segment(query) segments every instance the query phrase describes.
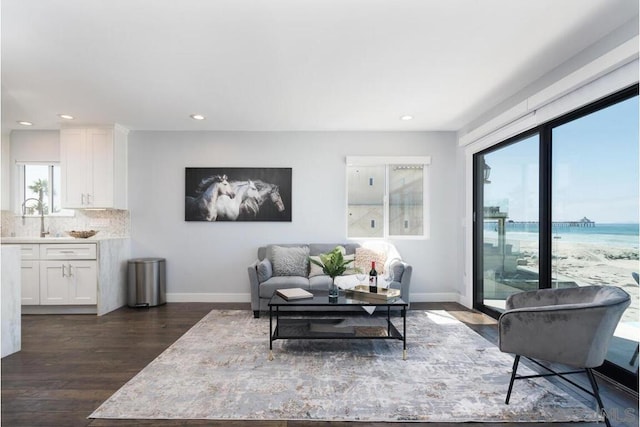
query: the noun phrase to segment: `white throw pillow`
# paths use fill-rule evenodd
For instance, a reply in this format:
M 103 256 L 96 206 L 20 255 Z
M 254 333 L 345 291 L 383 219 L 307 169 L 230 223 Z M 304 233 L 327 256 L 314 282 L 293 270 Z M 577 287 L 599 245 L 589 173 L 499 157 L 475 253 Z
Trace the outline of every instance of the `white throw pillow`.
M 384 274 L 385 263 L 386 259 L 386 253 L 379 252 L 366 248 L 358 247 L 355 251 L 355 267 L 361 269 L 364 273 L 368 274 L 371 269 L 371 262 L 375 260 L 375 267 L 378 275 Z
M 309 266 L 309 273 L 308 277 L 312 277 L 320 275 L 324 275 L 323 268 L 317 265 L 310 261 Z M 315 256 L 310 256 L 310 258 L 321 263 L 322 262 L 320 258 L 320 256 L 317 256 L 313 255 Z

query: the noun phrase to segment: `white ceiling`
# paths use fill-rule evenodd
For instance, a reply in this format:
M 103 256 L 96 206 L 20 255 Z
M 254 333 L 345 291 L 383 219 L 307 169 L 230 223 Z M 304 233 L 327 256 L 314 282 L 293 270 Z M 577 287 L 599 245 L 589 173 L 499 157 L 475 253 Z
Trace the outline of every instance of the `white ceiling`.
M 638 14 L 638 0 L 148 0 L 1 0 L 2 130 L 21 128 L 17 120 L 34 121 L 33 129 L 57 129 L 60 125 L 59 113 L 72 114 L 80 123 L 117 123 L 134 130 L 457 130 Z M 191 113 L 205 114 L 206 120 L 198 122 L 188 118 Z M 410 122 L 398 119 L 407 113 L 415 117 Z

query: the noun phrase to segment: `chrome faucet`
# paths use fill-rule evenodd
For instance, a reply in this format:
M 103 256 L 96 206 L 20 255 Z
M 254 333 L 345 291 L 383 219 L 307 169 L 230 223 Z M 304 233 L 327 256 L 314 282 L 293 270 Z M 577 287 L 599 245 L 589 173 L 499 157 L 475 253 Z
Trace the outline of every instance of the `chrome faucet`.
M 44 207 L 43 203 L 40 199 L 32 198 L 26 198 L 22 204 L 22 219 L 24 225 L 24 221 L 26 212 L 26 206 L 27 202 L 33 200 L 38 203 L 36 207 L 40 213 L 40 221 L 41 225 L 40 230 L 40 237 L 42 238 L 46 236 L 50 232 L 45 232 L 44 221 Z

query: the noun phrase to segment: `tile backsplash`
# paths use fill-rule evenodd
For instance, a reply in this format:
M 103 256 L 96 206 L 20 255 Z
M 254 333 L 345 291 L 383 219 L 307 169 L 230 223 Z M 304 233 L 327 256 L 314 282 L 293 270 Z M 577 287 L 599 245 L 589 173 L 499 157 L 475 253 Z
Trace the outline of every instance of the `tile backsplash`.
M 130 216 L 128 210 L 76 210 L 74 216 L 44 217 L 45 231 L 49 231 L 51 237 L 64 237 L 68 236 L 66 232 L 72 230 L 95 230 L 99 231 L 98 237 L 125 237 L 130 235 Z M 40 217 L 22 217 L 10 211 L 2 210 L 0 236 L 5 237 L 15 236 L 20 237 L 38 237 L 40 233 Z

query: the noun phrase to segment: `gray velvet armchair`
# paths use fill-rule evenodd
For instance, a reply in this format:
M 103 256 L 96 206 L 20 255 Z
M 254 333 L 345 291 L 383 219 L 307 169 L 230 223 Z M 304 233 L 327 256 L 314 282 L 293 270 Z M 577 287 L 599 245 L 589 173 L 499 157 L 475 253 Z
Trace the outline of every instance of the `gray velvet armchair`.
M 602 365 L 606 356 L 611 338 L 624 311 L 630 304 L 630 296 L 622 289 L 610 286 L 589 286 L 563 289 L 547 289 L 520 293 L 512 295 L 506 300 L 506 311 L 499 317 L 499 347 L 501 351 L 515 354 L 514 365 L 505 403 L 508 404 L 515 379 L 521 379 L 557 375 L 595 397 L 606 424 L 610 425 L 600 397 L 592 368 Z M 521 355 L 528 358 L 549 372 L 545 374 L 522 376 L 516 374 Z M 593 391 L 587 390 L 563 376 L 577 373 L 586 373 Z M 557 363 L 580 369 L 567 372 L 556 372 L 535 360 Z

